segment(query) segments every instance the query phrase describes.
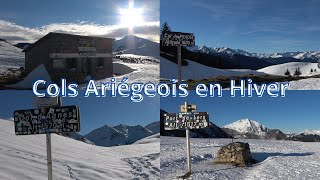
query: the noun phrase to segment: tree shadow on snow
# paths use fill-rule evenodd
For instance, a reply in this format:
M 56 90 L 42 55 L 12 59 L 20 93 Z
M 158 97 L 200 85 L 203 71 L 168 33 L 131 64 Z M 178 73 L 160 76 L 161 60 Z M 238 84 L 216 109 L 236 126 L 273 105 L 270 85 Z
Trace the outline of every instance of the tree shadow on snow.
M 314 154 L 314 152 L 298 153 L 275 153 L 259 152 L 252 152 L 252 154 L 251 154 L 253 159 L 257 161 L 258 163 L 263 161 L 270 157 L 272 158 L 275 157 L 289 157 L 293 156 L 291 157 L 304 156 L 309 156 L 313 154 Z

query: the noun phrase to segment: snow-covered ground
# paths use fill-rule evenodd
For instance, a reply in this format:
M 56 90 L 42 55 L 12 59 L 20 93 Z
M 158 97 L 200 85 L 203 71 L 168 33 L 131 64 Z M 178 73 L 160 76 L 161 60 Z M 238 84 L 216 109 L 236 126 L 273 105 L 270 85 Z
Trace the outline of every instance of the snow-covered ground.
M 307 79 L 303 79 L 295 81 L 289 81 L 290 85 L 288 89 L 291 90 L 320 90 L 320 78 L 309 78 Z
M 147 143 L 112 147 L 101 147 L 88 144 L 69 138 L 52 134 L 52 147 L 53 169 L 53 179 L 130 179 L 159 179 L 159 147 L 159 138 L 155 138 Z M 39 135 L 17 136 L 14 133 L 13 121 L 0 119 L 0 179 L 46 179 L 47 175 L 45 135 Z
M 251 74 L 256 75 L 261 75 L 265 74 L 265 73 L 254 71 L 256 70 L 240 69 L 220 69 L 214 68 L 197 63 L 193 61 L 187 60 L 188 61 L 188 65 L 186 66 L 182 66 L 182 79 L 185 80 L 191 79 L 194 80 L 198 80 L 212 78 L 220 76 L 242 76 Z M 163 79 L 168 79 L 177 78 L 178 76 L 178 65 L 164 58 L 160 58 L 160 77 Z
M 155 84 L 159 82 L 159 68 L 160 70 L 159 64 L 151 64 L 131 63 L 125 63 L 118 59 L 114 59 L 114 74 L 119 74 L 118 76 L 112 77 L 116 79 L 117 83 L 120 83 L 123 78 L 128 78 L 127 84 L 134 83 L 146 83 L 151 82 L 155 83 Z M 100 82 L 104 83 L 109 82 L 111 81 L 111 77 L 107 78 L 96 81 L 97 82 L 97 86 L 99 89 L 100 85 Z M 83 88 L 86 85 L 82 85 Z
M 291 63 L 287 63 L 269 66 L 258 70 L 258 72 L 262 72 L 268 74 L 276 75 L 280 75 L 284 76 L 287 69 L 290 71 L 291 75 L 294 75 L 295 70 L 298 68 L 300 68 L 301 74 L 302 72 L 301 76 L 311 76 L 320 74 L 320 70 L 318 67 L 318 63 L 302 62 L 289 62 Z M 312 70 L 314 72 L 311 72 L 311 68 Z
M 6 71 L 10 68 L 15 68 L 24 67 L 24 58 L 25 60 L 24 54 L 21 49 L 14 46 L 9 43 L 2 41 L 0 41 L 0 74 L 5 72 Z
M 314 143 L 300 142 L 277 140 L 254 140 L 248 139 L 240 141 L 249 143 L 253 158 L 260 162 L 251 166 L 253 167 L 237 167 L 230 165 L 213 164 L 215 155 L 221 146 L 231 143 L 231 139 L 199 139 L 191 138 L 192 176 L 188 179 L 196 179 L 239 180 L 265 180 L 269 179 L 294 180 L 299 180 L 303 179 L 310 180 L 315 180 L 320 179 L 320 143 Z M 160 166 L 161 170 L 161 179 L 178 179 L 177 177 L 185 174 L 186 170 L 186 149 L 185 138 L 169 137 L 161 136 L 161 162 Z

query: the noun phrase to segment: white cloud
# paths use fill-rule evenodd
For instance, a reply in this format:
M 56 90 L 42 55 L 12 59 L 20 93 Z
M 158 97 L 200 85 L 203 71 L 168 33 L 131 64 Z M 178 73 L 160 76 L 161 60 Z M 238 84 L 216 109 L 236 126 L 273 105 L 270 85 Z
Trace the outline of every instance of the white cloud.
M 102 25 L 88 22 L 66 23 L 55 23 L 36 28 L 32 28 L 21 26 L 11 22 L 0 20 L 0 37 L 6 39 L 7 41 L 12 43 L 25 42 L 33 43 L 43 36 L 51 32 L 60 32 L 65 33 L 82 35 L 101 36 L 113 38 L 118 39 L 123 37 L 129 34 L 128 28 L 120 25 Z M 147 22 L 142 25 L 134 27 L 132 34 L 157 42 L 159 42 L 159 22 Z

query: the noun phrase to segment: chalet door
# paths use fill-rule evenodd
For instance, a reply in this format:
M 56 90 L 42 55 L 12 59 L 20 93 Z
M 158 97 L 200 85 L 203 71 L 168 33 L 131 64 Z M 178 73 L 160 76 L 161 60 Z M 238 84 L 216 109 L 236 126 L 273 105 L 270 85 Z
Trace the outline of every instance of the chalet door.
M 82 71 L 82 72 L 86 74 L 87 75 L 91 75 L 92 71 L 91 65 L 92 63 L 92 59 L 90 58 L 83 58 L 82 63 L 82 68 L 83 66 Z
M 88 62 L 87 58 L 83 58 L 82 61 L 82 72 L 85 74 L 89 73 L 88 72 Z

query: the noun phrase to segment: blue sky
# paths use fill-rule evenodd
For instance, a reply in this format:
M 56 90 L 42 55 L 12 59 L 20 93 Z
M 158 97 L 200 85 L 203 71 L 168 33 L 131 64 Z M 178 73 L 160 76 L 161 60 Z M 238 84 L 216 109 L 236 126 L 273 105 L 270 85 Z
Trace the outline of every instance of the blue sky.
M 0 37 L 1 37 L 13 43 L 24 41 L 27 42 L 33 42 L 49 32 L 53 31 L 57 31 L 76 34 L 106 36 L 110 36 L 116 38 L 122 37 L 128 33 L 128 28 L 121 26 L 121 16 L 120 9 L 127 9 L 129 6 L 129 2 L 133 2 L 133 8 L 142 9 L 142 13 L 144 24 L 141 25 L 134 28 L 134 34 L 156 41 L 159 35 L 159 10 L 160 5 L 159 0 L 74 0 L 57 0 L 53 1 L 33 0 L 24 1 L 18 0 L 1 0 L 0 13 Z
M 281 97 L 273 98 L 266 95 L 260 98 L 254 96 L 250 98 L 248 97 L 242 98 L 238 96 L 234 98 L 230 98 L 230 91 L 224 91 L 222 98 L 215 97 L 199 98 L 192 90 L 187 98 L 162 98 L 160 108 L 168 112 L 177 112 L 179 111 L 178 107 L 186 101 L 190 104 L 197 104 L 197 112 L 208 112 L 210 120 L 211 121 L 220 127 L 238 120 L 248 118 L 256 121 L 270 128 L 277 128 L 284 132 L 299 132 L 307 129 L 310 130 L 320 130 L 319 111 L 319 105 L 320 91 L 286 91 L 286 97 Z
M 62 98 L 62 105 L 65 106 L 71 105 L 75 105 L 80 107 L 81 122 L 81 129 L 80 134 L 86 134 L 91 131 L 102 126 L 107 124 L 112 126 L 121 124 L 130 125 L 140 125 L 144 126 L 152 122 L 159 121 L 159 98 L 145 98 L 141 103 L 135 103 L 131 102 L 130 98 L 115 97 L 111 97 L 97 98 L 94 96 L 90 96 L 86 98 L 82 96 L 83 92 L 79 92 L 79 96 L 75 98 Z M 13 116 L 13 110 L 33 109 L 32 103 L 32 99 L 33 95 L 32 91 L 14 90 L 6 91 L 8 90 L 2 90 L 0 93 L 0 118 L 4 118 L 7 119 Z
M 278 1 L 278 0 L 263 1 L 249 0 L 232 0 L 228 1 L 214 0 L 196 0 L 198 1 L 188 0 L 183 1 L 175 0 L 162 0 L 160 5 L 161 13 L 161 24 L 166 21 L 171 27 L 173 31 L 190 32 L 195 33 L 196 41 L 196 45 L 203 45 L 215 47 L 227 47 L 245 50 L 249 52 L 265 53 L 269 53 L 289 51 L 309 51 L 311 50 L 320 51 L 320 13 L 319 9 L 320 5 L 320 1 L 312 0 L 307 1 L 287 0 Z

